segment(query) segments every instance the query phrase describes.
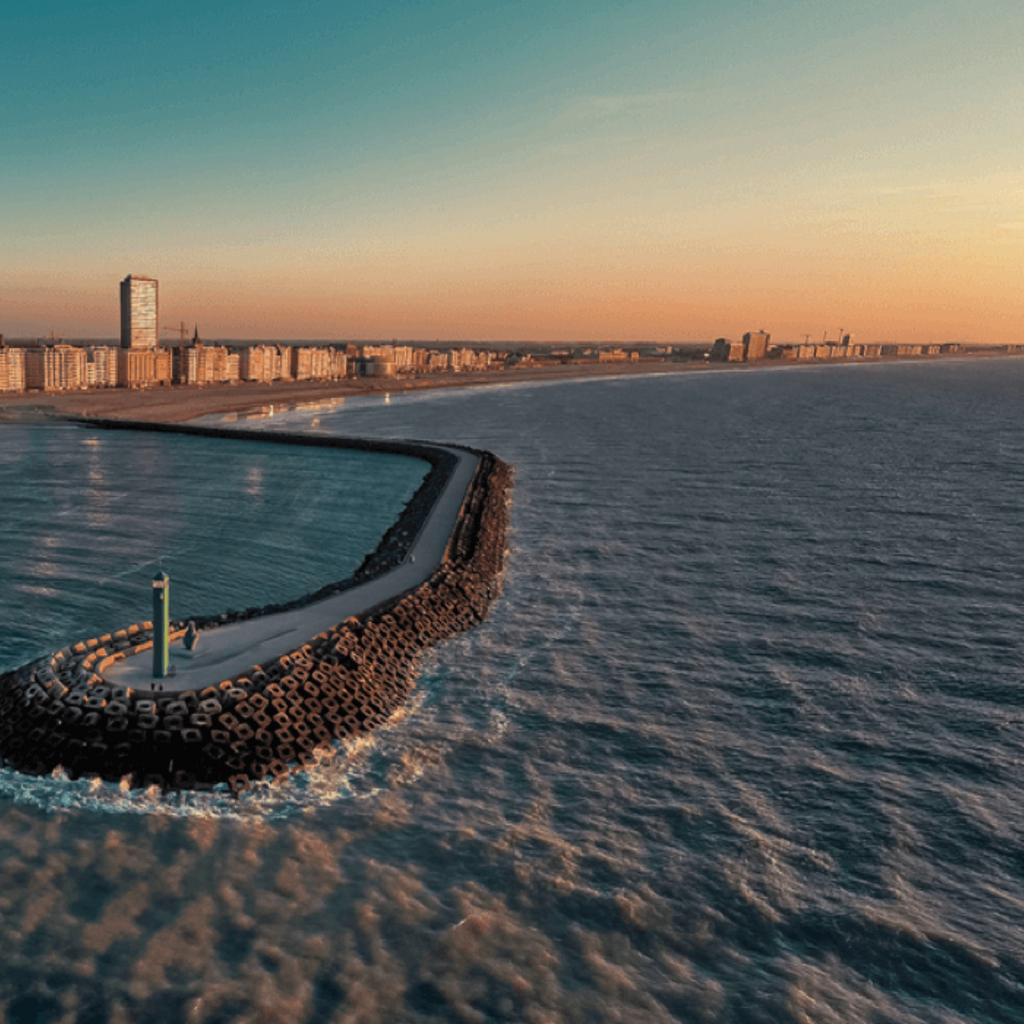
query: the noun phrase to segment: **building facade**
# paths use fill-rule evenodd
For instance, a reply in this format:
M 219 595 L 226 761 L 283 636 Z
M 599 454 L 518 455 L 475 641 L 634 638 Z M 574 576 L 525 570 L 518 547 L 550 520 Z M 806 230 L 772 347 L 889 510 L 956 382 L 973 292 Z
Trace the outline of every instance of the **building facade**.
M 2 344 L 2 336 L 0 336 L 0 392 L 13 392 L 24 391 L 26 387 L 25 370 L 25 352 L 21 349 L 8 347 Z
M 191 385 L 205 385 L 236 382 L 239 378 L 239 356 L 224 346 L 208 345 L 197 341 L 187 346 L 178 347 L 175 354 L 174 379 L 176 383 Z
M 116 387 L 118 383 L 118 349 L 110 346 L 92 346 L 87 349 L 87 382 L 89 387 Z
M 767 358 L 770 335 L 762 331 L 744 333 L 743 340 L 746 361 L 752 361 Z
M 718 338 L 714 343 L 710 352 L 710 360 L 724 362 L 743 362 L 745 357 L 744 343 L 724 338 Z
M 57 345 L 32 348 L 25 350 L 25 385 L 27 389 L 51 391 L 72 390 L 88 387 L 87 356 L 85 350 L 71 345 L 57 344 Z
M 344 378 L 347 373 L 347 357 L 345 353 L 332 347 L 314 346 L 296 346 L 291 349 L 292 365 L 292 377 L 296 380 L 332 380 Z
M 129 274 L 120 284 L 121 332 L 121 349 L 151 349 L 157 346 L 159 337 L 158 312 L 158 283 L 156 279 Z
M 240 354 L 240 379 L 247 381 L 260 382 L 269 382 L 280 378 L 280 354 L 276 347 L 267 345 L 254 345 L 241 349 Z
M 172 357 L 169 349 L 156 347 L 150 348 L 120 349 L 118 355 L 117 377 L 119 386 L 133 388 L 170 384 L 172 379 Z

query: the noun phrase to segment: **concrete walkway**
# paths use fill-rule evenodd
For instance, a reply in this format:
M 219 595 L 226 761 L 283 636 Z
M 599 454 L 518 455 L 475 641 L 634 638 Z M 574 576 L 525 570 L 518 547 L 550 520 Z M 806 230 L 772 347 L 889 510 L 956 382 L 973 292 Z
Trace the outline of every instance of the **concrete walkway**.
M 136 690 L 169 693 L 204 689 L 289 652 L 345 620 L 425 582 L 440 564 L 479 461 L 478 457 L 464 450 L 436 445 L 458 457 L 458 463 L 425 522 L 405 561 L 385 574 L 322 601 L 294 610 L 225 625 L 203 631 L 194 650 L 186 650 L 180 638 L 170 643 L 170 675 L 159 681 L 152 677 L 152 648 L 130 655 L 110 665 L 103 673 L 104 680 L 114 686 L 129 686 Z

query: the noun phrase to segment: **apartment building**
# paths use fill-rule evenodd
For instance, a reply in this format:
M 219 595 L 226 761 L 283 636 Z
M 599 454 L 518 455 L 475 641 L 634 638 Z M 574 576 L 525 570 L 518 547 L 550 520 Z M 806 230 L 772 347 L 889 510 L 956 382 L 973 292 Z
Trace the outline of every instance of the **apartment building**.
M 136 275 L 129 275 L 120 284 L 121 342 L 121 349 L 156 348 L 159 340 L 158 309 L 158 283 L 157 279 Z
M 24 391 L 26 387 L 25 368 L 25 350 L 18 348 L 13 348 L 0 344 L 0 392 L 9 392 Z

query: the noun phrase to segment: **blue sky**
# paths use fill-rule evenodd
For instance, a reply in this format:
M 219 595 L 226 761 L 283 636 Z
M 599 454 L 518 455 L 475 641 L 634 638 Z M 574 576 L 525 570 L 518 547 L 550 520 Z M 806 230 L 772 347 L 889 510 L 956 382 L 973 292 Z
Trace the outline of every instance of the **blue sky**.
M 945 333 L 981 340 L 1013 340 L 1022 308 L 1010 288 L 1021 253 L 1022 10 L 1002 0 L 867 3 L 387 3 L 71 5 L 43 1 L 0 16 L 5 55 L 0 158 L 0 332 L 109 336 L 116 333 L 116 281 L 131 271 L 159 277 L 164 319 L 198 319 L 223 337 L 707 337 L 763 325 L 779 334 L 817 332 L 839 315 L 873 338 Z

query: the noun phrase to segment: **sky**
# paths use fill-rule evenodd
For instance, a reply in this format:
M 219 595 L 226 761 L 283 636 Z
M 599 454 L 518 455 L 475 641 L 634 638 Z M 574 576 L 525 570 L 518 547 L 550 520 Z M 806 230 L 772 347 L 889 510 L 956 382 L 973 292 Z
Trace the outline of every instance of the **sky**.
M 131 273 L 159 278 L 161 324 L 197 323 L 203 338 L 694 341 L 764 329 L 777 341 L 834 338 L 842 329 L 861 341 L 1024 343 L 1024 9 L 1018 0 L 743 0 L 375 1 L 172 0 L 158 4 L 37 1 L 5 5 L 0 18 L 0 331 L 9 336 L 117 337 L 119 280 Z

